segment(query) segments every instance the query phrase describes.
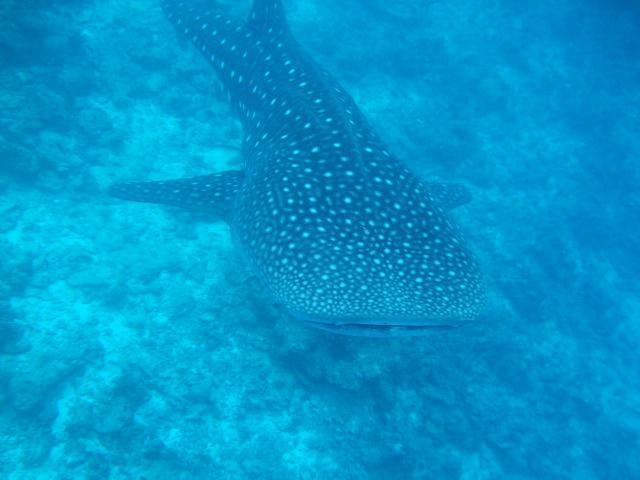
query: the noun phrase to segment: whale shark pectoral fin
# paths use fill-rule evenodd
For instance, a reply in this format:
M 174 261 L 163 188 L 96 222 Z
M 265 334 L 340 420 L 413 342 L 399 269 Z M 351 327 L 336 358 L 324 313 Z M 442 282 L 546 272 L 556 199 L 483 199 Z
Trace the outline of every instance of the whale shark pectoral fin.
M 470 191 L 463 185 L 459 183 L 426 183 L 427 190 L 433 201 L 446 210 L 450 210 L 458 207 L 470 202 L 472 198 Z
M 214 174 L 196 177 L 165 181 L 116 183 L 109 188 L 109 194 L 116 198 L 138 202 L 163 204 L 213 214 L 223 220 L 228 219 L 237 193 L 240 189 L 244 179 L 244 172 L 235 170 L 231 170 Z

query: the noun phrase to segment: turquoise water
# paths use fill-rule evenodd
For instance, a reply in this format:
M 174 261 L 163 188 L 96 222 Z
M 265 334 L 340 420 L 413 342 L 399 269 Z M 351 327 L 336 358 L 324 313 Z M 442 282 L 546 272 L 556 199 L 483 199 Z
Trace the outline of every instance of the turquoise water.
M 104 193 L 114 181 L 175 178 L 240 167 L 241 130 L 207 65 L 187 42 L 175 34 L 155 1 L 33 1 L 0 3 L 0 478 L 21 479 L 605 479 L 640 479 L 639 256 L 640 7 L 601 1 L 518 2 L 333 0 L 284 0 L 292 30 L 311 55 L 344 85 L 396 155 L 424 178 L 466 183 L 474 199 L 453 214 L 482 265 L 490 303 L 476 325 L 420 338 L 373 339 L 336 336 L 293 322 L 272 303 L 233 247 L 225 223 L 211 223 L 205 215 L 116 201 Z M 242 1 L 233 10 L 243 16 L 250 3 Z

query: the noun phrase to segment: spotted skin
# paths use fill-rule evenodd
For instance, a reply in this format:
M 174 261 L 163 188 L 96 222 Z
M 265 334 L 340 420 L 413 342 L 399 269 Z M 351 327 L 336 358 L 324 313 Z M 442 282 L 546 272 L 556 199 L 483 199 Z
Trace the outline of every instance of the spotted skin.
M 152 182 L 131 182 L 115 184 L 109 188 L 109 195 L 132 201 L 158 203 L 208 213 L 225 220 L 231 219 L 234 201 L 237 193 L 244 180 L 244 172 L 232 170 L 215 174 L 175 180 Z
M 234 241 L 271 295 L 295 318 L 334 332 L 357 335 L 418 335 L 436 329 L 449 328 L 477 318 L 485 299 L 477 265 L 445 211 L 469 200 L 468 191 L 459 185 L 424 184 L 391 154 L 350 97 L 331 76 L 313 62 L 296 43 L 287 26 L 280 0 L 257 0 L 245 25 L 227 18 L 216 8 L 198 10 L 188 2 L 164 1 L 163 9 L 180 34 L 185 35 L 214 67 L 244 128 L 244 173 L 233 174 L 225 194 L 228 219 Z M 116 196 L 133 200 L 189 206 L 189 201 L 179 201 L 193 193 L 189 187 L 192 182 L 200 201 L 207 193 L 203 182 L 188 179 L 175 181 L 166 200 L 167 182 L 114 187 Z M 211 189 L 211 208 L 215 207 L 219 185 Z

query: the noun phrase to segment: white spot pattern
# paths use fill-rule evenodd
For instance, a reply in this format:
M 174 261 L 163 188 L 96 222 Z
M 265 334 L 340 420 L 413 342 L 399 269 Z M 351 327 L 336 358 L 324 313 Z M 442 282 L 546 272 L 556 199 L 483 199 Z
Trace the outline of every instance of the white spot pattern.
M 484 299 L 476 263 L 463 244 L 460 236 L 430 191 L 388 151 L 350 97 L 334 80 L 306 57 L 288 32 L 280 1 L 257 1 L 246 28 L 235 24 L 213 11 L 197 12 L 183 2 L 166 1 L 164 7 L 173 23 L 186 32 L 215 68 L 244 126 L 245 178 L 235 203 L 232 232 L 255 271 L 279 302 L 298 317 L 333 325 L 347 324 L 425 326 L 453 324 L 476 317 Z

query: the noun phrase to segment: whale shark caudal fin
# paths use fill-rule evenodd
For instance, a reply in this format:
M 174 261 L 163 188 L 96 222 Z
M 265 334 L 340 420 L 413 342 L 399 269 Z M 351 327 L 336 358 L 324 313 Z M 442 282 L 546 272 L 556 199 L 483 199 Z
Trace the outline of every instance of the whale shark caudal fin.
M 109 195 L 120 199 L 138 202 L 163 204 L 212 214 L 221 219 L 226 220 L 230 218 L 236 194 L 240 189 L 244 179 L 243 171 L 230 170 L 228 171 L 203 176 L 165 181 L 116 183 L 109 188 Z
M 472 198 L 470 191 L 463 185 L 459 183 L 431 183 L 427 182 L 425 185 L 431 199 L 438 205 L 445 210 L 451 210 L 470 202 Z

